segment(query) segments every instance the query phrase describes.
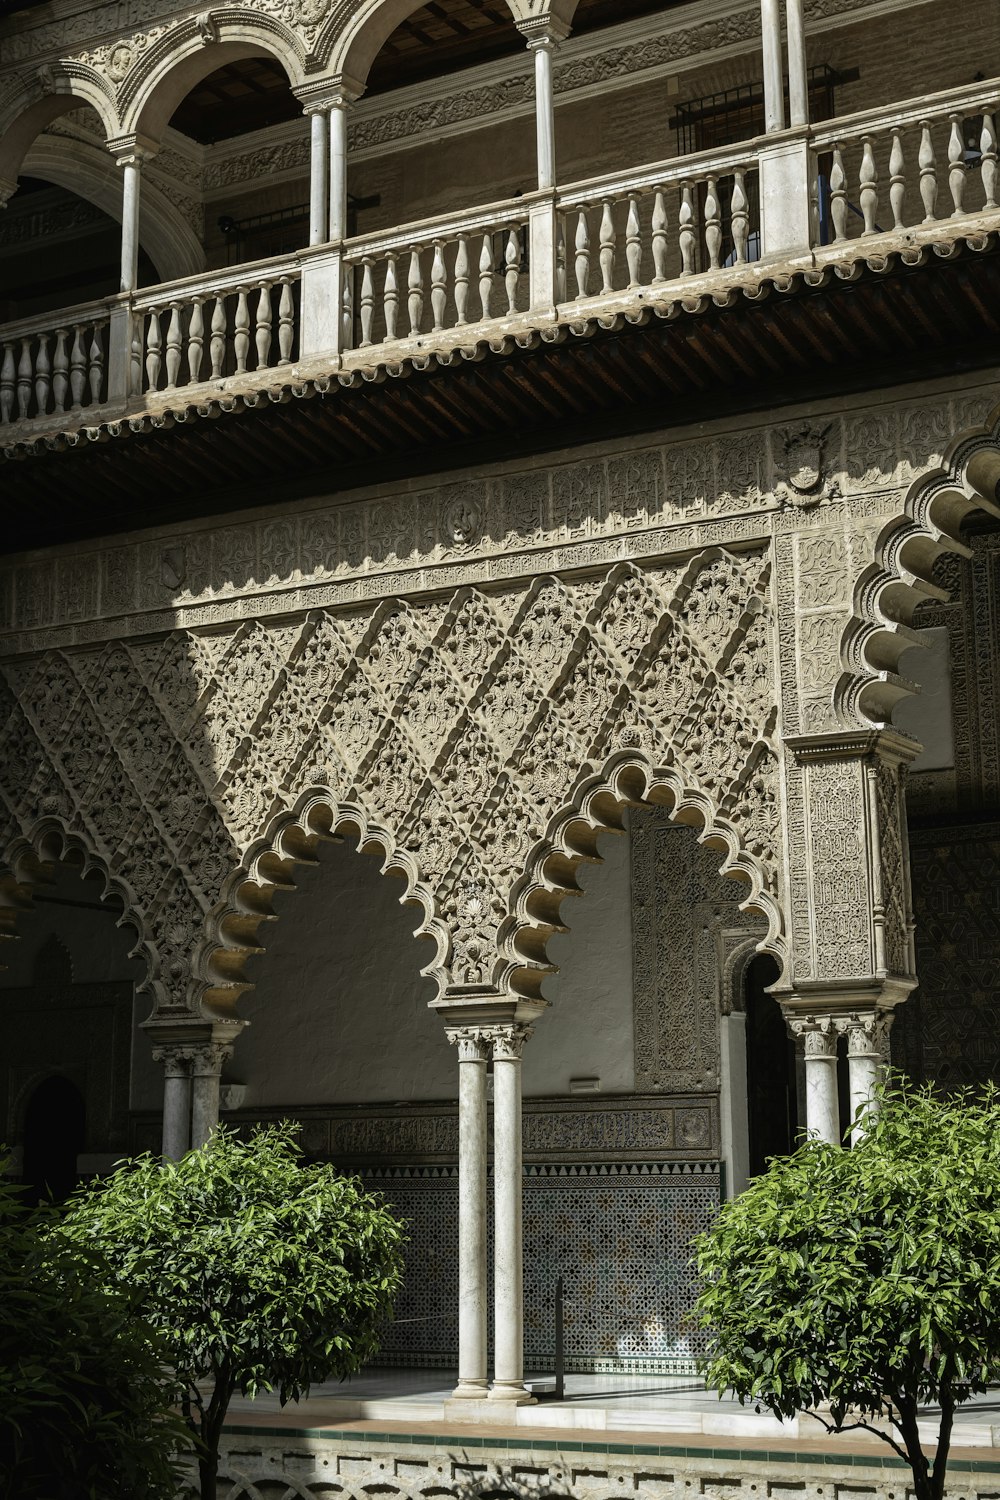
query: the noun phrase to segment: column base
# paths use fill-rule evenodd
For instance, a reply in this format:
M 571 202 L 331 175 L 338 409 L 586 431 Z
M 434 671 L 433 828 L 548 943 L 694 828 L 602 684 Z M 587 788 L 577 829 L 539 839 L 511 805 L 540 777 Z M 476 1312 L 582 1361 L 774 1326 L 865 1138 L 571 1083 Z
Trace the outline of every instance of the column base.
M 460 1380 L 449 1399 L 454 1400 L 469 1400 L 482 1401 L 488 1398 L 488 1379 L 480 1380 Z
M 524 1387 L 523 1383 L 503 1382 L 495 1381 L 489 1390 L 488 1400 L 492 1402 L 519 1405 L 537 1404 L 536 1398 Z

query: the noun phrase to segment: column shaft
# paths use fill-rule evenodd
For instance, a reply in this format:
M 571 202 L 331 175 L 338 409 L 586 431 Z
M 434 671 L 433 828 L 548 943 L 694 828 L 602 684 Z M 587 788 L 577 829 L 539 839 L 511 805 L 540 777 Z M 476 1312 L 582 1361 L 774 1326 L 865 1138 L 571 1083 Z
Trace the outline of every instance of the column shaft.
M 487 1063 L 488 1045 L 477 1031 L 466 1031 L 449 1036 L 459 1049 L 459 1357 L 458 1384 L 454 1394 L 458 1398 L 485 1399 L 488 1389 L 487 1350 Z
M 494 1379 L 489 1398 L 523 1403 L 532 1400 L 523 1384 L 523 1279 L 522 1200 L 521 1050 L 530 1028 L 515 1026 L 499 1029 L 494 1037 L 494 1231 L 495 1241 L 494 1294 L 495 1310 Z
M 123 178 L 121 260 L 120 291 L 129 292 L 136 290 L 138 277 L 140 178 L 141 166 L 139 156 L 126 158 L 122 163 Z
M 310 114 L 310 214 L 309 245 L 316 245 L 324 242 L 327 222 L 327 129 L 324 111 L 316 110 Z
M 892 1013 L 857 1014 L 838 1020 L 838 1029 L 847 1035 L 847 1046 L 852 1144 L 859 1144 L 864 1136 L 864 1130 L 854 1123 L 860 1110 L 871 1107 L 881 1072 Z
M 783 129 L 785 124 L 782 57 L 780 0 L 761 0 L 762 43 L 765 125 L 765 132 L 770 133 Z
M 809 124 L 808 82 L 804 29 L 803 0 L 786 0 L 786 18 L 789 94 L 789 124 L 794 127 Z
M 553 43 L 547 40 L 534 43 L 537 164 L 539 190 L 555 188 L 556 180 L 556 167 L 553 74 Z
M 338 103 L 331 106 L 329 118 L 330 148 L 329 240 L 336 242 L 344 239 L 347 234 L 348 193 L 347 186 L 347 103 Z
M 190 1147 L 191 1112 L 191 1080 L 188 1072 L 173 1072 L 168 1069 L 165 1076 L 164 1093 L 162 1153 L 165 1158 L 178 1161 Z
M 809 1136 L 837 1145 L 841 1139 L 837 1079 L 837 1032 L 828 1017 L 819 1021 L 793 1024 L 793 1030 L 803 1035 L 806 1069 L 806 1127 Z

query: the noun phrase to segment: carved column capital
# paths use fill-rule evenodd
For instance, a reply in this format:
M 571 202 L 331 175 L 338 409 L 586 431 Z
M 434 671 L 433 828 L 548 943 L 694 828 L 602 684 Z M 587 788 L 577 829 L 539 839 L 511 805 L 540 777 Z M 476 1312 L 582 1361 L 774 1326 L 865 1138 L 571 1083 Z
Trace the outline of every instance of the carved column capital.
M 887 1056 L 889 1035 L 893 1018 L 892 1012 L 876 1011 L 865 1013 L 859 1013 L 836 1018 L 835 1023 L 838 1033 L 847 1036 L 847 1058 L 874 1058 L 881 1061 Z
M 195 1077 L 214 1077 L 220 1074 L 223 1066 L 232 1055 L 232 1044 L 223 1042 L 207 1042 L 193 1046 L 190 1050 L 192 1072 Z
M 472 1062 L 485 1062 L 489 1059 L 491 1038 L 486 1028 L 467 1027 L 465 1028 L 449 1028 L 446 1032 L 449 1043 L 458 1048 L 459 1063 Z
M 788 1024 L 791 1034 L 797 1039 L 802 1038 L 806 1059 L 819 1058 L 828 1059 L 836 1057 L 837 1050 L 838 1032 L 833 1018 L 829 1017 L 802 1016 L 790 1018 Z
M 533 1033 L 534 1027 L 521 1023 L 485 1028 L 489 1033 L 492 1046 L 494 1061 L 520 1061 L 524 1045 Z
M 553 48 L 568 38 L 571 32 L 571 26 L 559 17 L 552 15 L 541 15 L 521 19 L 515 23 L 518 30 L 531 50 L 543 48 Z
M 164 1044 L 152 1048 L 153 1061 L 163 1064 L 165 1076 L 169 1078 L 185 1078 L 191 1076 L 194 1049 L 186 1044 Z

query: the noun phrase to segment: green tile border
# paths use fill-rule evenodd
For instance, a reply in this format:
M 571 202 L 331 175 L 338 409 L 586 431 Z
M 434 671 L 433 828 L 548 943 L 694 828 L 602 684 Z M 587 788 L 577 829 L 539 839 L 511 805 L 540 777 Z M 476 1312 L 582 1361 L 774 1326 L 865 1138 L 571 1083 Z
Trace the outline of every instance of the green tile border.
M 561 1440 L 533 1438 L 527 1430 L 524 1437 L 488 1437 L 456 1432 L 430 1433 L 394 1433 L 351 1429 L 245 1426 L 233 1423 L 223 1427 L 223 1436 L 294 1439 L 298 1437 L 325 1441 L 408 1446 L 453 1447 L 468 1449 L 511 1451 L 573 1452 L 638 1457 L 683 1458 L 778 1464 L 811 1464 L 826 1466 L 908 1470 L 908 1465 L 898 1456 L 875 1452 L 871 1456 L 854 1453 L 837 1454 L 829 1451 L 749 1449 L 590 1442 L 573 1439 Z M 1000 1474 L 1000 1461 L 979 1461 L 951 1458 L 948 1472 Z

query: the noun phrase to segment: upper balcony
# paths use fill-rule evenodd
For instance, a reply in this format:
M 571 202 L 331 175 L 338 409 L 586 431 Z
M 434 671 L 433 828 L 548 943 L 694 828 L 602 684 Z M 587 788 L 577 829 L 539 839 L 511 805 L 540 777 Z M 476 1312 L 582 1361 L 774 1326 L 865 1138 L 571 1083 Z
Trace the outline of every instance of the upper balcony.
M 28 192 L 12 197 L 0 238 L 8 321 L 0 327 L 0 447 L 12 458 L 301 394 L 469 360 L 653 319 L 670 320 L 795 287 L 989 247 L 999 227 L 996 114 L 1000 101 L 1000 29 L 985 2 L 981 41 L 967 15 L 960 49 L 942 0 L 890 8 L 836 0 L 803 17 L 802 0 L 787 0 L 784 33 L 778 2 L 609 0 L 450 0 L 419 8 L 405 0 L 364 0 L 344 23 L 320 0 L 167 15 L 151 33 L 66 52 L 29 5 L 8 22 L 3 46 L 22 66 L 0 103 L 0 183 L 24 176 Z M 113 274 L 123 289 L 94 296 Z

